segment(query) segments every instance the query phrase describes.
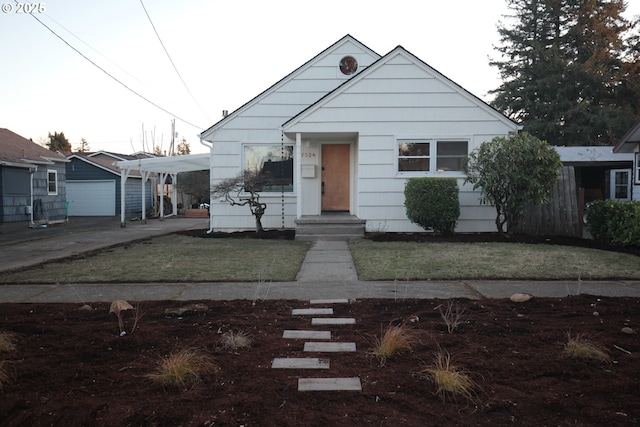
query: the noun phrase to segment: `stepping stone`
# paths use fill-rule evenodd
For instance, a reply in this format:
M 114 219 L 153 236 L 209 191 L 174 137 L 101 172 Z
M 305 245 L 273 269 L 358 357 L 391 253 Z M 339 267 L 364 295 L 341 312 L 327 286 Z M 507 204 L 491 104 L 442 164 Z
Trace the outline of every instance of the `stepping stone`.
M 352 342 L 306 342 L 304 345 L 304 351 L 307 352 L 356 352 L 356 344 Z
M 312 318 L 311 325 L 340 325 L 355 324 L 356 322 L 354 318 Z
M 320 315 L 325 314 L 329 315 L 333 314 L 333 309 L 331 308 L 308 308 L 304 309 L 293 309 L 292 311 L 292 315 Z
M 298 391 L 362 391 L 361 384 L 359 377 L 353 378 L 300 378 L 298 381 Z
M 283 338 L 288 339 L 312 339 L 316 340 L 331 339 L 331 331 L 319 331 L 297 330 L 285 330 L 283 333 Z
M 272 362 L 272 368 L 275 369 L 329 369 L 330 362 L 329 359 L 317 358 L 274 358 Z
M 318 299 L 316 300 L 312 300 L 311 299 L 310 304 L 338 304 L 347 303 L 350 301 L 347 299 Z

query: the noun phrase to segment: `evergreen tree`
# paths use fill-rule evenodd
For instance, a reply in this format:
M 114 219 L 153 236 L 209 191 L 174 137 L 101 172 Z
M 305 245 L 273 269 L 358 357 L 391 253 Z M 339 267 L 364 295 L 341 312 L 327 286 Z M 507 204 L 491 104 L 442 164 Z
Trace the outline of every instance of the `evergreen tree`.
M 68 140 L 65 136 L 63 132 L 54 132 L 54 134 L 49 133 L 48 136 L 49 140 L 46 145 L 49 150 L 54 151 L 58 151 L 66 153 L 72 152 L 72 147 Z
M 626 7 L 623 0 L 507 0 L 512 13 L 512 26 L 499 24 L 498 29 L 501 36 L 501 44 L 497 49 L 502 59 L 490 62 L 499 69 L 503 83 L 493 92 L 496 96 L 492 105 L 523 125 L 525 131 L 556 145 L 600 145 L 615 144 L 637 118 L 640 93 L 637 84 L 630 84 L 628 76 L 638 64 L 638 55 L 633 55 L 632 36 L 625 39 L 624 35 L 636 27 L 621 17 Z

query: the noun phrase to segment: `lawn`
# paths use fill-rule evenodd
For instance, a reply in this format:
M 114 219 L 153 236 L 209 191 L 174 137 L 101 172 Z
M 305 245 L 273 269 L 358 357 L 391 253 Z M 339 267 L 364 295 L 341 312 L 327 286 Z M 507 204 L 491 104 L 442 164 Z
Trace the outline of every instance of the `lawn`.
M 46 264 L 19 272 L 7 273 L 0 273 L 0 283 L 80 283 L 103 282 L 192 282 L 215 281 L 256 281 L 260 280 L 283 281 L 294 281 L 309 246 L 308 242 L 250 239 L 222 239 L 200 238 L 172 234 L 143 241 L 120 246 L 84 256 Z
M 309 242 L 281 240 L 203 238 L 178 235 L 169 235 L 117 247 L 16 272 L 0 273 L 0 283 L 52 283 L 139 282 L 294 281 L 309 247 Z M 350 247 L 360 280 L 447 280 L 468 279 L 553 280 L 640 279 L 640 263 L 637 256 L 582 247 L 516 243 L 402 242 L 378 242 L 365 239 L 352 241 Z
M 640 266 L 639 257 L 632 255 L 580 247 L 537 244 L 505 243 L 483 243 L 376 242 L 369 240 L 356 240 L 350 245 L 357 271 L 361 280 L 395 280 L 500 279 L 520 280 L 527 279 L 555 280 L 566 279 L 640 279 Z

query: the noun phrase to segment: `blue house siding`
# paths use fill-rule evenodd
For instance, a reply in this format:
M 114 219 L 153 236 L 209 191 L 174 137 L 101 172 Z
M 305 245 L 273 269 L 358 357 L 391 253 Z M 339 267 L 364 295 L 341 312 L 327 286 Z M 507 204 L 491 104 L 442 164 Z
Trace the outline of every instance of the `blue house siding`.
M 0 222 L 6 223 L 10 222 L 27 221 L 31 218 L 28 211 L 31 202 L 30 195 L 30 174 L 28 169 L 11 167 L 0 167 L 0 185 L 2 197 L 0 197 L 0 211 L 1 217 Z
M 71 158 L 69 163 L 66 164 L 67 174 L 67 180 L 72 181 L 88 181 L 115 180 L 115 186 L 116 198 L 115 202 L 116 210 L 116 215 L 120 215 L 121 203 L 121 179 L 120 174 L 114 171 L 109 171 L 77 158 Z M 126 213 L 140 213 L 142 210 L 141 191 L 141 178 L 137 177 L 129 177 L 126 182 L 125 201 L 125 205 Z M 145 184 L 147 212 L 152 212 L 152 189 L 151 182 L 148 180 Z
M 34 221 L 59 221 L 67 219 L 66 196 L 66 172 L 64 164 L 56 164 L 52 165 L 39 165 L 33 176 L 33 217 Z M 57 171 L 57 195 L 49 194 L 48 187 L 48 171 Z

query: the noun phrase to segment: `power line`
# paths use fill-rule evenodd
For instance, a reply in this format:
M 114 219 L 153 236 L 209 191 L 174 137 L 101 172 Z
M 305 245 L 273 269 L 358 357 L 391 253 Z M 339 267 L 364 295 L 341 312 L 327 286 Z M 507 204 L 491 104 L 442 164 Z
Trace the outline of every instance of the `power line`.
M 150 104 L 164 112 L 189 125 L 201 130 L 205 129 L 184 119 L 183 119 L 164 108 L 155 103 L 128 86 L 94 62 L 73 46 L 48 26 L 40 20 L 39 20 L 35 14 L 31 13 L 30 15 L 43 26 L 64 43 L 90 63 L 119 84 L 134 94 Z
M 195 103 L 200 109 L 206 117 L 208 117 L 207 113 L 203 108 L 198 102 L 190 90 L 186 83 L 182 77 L 163 42 L 154 24 L 142 0 L 140 0 L 141 5 L 155 33 L 170 62 L 185 88 Z

